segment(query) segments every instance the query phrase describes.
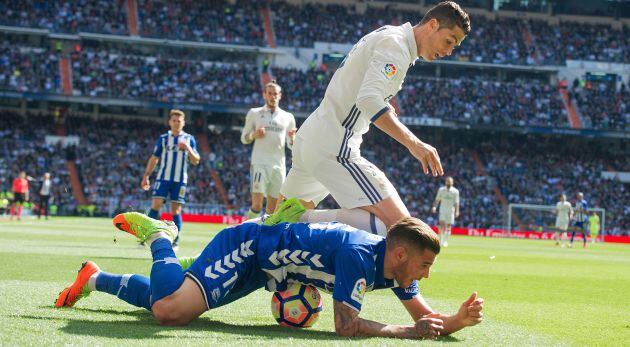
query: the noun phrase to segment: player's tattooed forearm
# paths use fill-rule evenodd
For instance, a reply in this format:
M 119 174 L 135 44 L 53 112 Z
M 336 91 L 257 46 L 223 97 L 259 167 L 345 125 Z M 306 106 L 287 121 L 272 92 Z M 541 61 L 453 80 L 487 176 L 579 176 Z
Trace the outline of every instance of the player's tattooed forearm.
M 358 332 L 358 313 L 340 302 L 334 301 L 334 312 L 335 326 L 338 333 L 345 336 L 357 336 Z

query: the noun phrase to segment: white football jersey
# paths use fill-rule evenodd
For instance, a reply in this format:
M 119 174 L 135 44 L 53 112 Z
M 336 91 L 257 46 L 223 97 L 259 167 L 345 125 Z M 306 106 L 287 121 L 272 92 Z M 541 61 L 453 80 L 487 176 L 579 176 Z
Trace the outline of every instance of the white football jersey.
M 559 201 L 556 206 L 557 214 L 557 220 L 560 221 L 569 221 L 571 212 L 572 210 L 572 206 L 570 202 L 566 201 L 563 202 Z
M 447 188 L 445 185 L 439 188 L 436 199 L 440 204 L 440 213 L 447 212 L 454 212 L 456 204 L 459 204 L 459 191 L 454 187 Z
M 254 142 L 251 161 L 251 165 L 261 165 L 280 166 L 285 167 L 285 145 L 291 148 L 292 144 L 287 141 L 287 132 L 296 128 L 296 123 L 294 115 L 277 107 L 273 114 L 266 105 L 258 108 L 253 108 L 248 111 L 244 127 L 242 131 L 241 140 L 243 144 L 249 144 Z M 253 140 L 247 139 L 247 134 L 265 126 L 266 132 L 265 137 Z
M 406 23 L 400 26 L 384 26 L 366 35 L 355 44 L 329 82 L 325 95 L 319 106 L 307 119 L 298 132 L 298 138 L 311 146 L 315 146 L 325 153 L 345 158 L 360 156 L 359 148 L 362 141 L 362 135 L 368 131 L 370 124 L 390 108 L 389 101 L 402 87 L 407 71 L 417 58 L 417 48 L 411 24 Z

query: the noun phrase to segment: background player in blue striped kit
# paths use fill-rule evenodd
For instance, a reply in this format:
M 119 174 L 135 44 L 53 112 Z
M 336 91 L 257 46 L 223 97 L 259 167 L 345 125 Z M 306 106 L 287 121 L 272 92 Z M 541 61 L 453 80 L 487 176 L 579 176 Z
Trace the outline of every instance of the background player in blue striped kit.
M 417 280 L 429 277 L 429 270 L 440 250 L 439 240 L 433 231 L 419 219 L 408 217 L 394 224 L 385 238 L 338 223 L 285 223 L 269 226 L 247 223 L 225 229 L 215 236 L 187 271 L 183 270 L 172 249 L 171 242 L 178 230 L 167 222 L 154 220 L 135 212 L 131 212 L 115 216 L 113 224 L 150 245 L 153 259 L 150 279 L 141 275 L 120 275 L 103 272 L 92 262 L 85 263 L 73 284 L 60 293 L 56 307 L 71 307 L 79 300 L 95 290 L 109 293 L 133 305 L 151 310 L 160 324 L 174 326 L 187 324 L 205 312 L 239 299 L 260 288 L 275 291 L 285 290 L 288 283 L 295 281 L 315 286 L 332 294 L 336 333 L 342 336 L 374 336 L 408 338 L 434 338 L 441 334 L 449 334 L 482 321 L 483 300 L 473 293 L 453 316 L 434 312 L 419 293 Z M 412 325 L 390 325 L 359 318 L 365 292 L 391 287 L 416 323 Z
M 172 109 L 169 113 L 169 122 L 170 130 L 158 138 L 152 154 L 148 161 L 141 183 L 141 188 L 148 191 L 150 187 L 149 177 L 158 162 L 160 163 L 152 193 L 152 199 L 151 208 L 148 214 L 151 218 L 158 219 L 160 210 L 167 198 L 171 199 L 171 211 L 173 220 L 179 231 L 178 237 L 174 241 L 174 247 L 177 247 L 182 229 L 182 220 L 181 216 L 182 206 L 185 202 L 185 197 L 188 180 L 188 161 L 193 165 L 198 165 L 200 161 L 195 138 L 191 135 L 183 131 L 185 124 L 185 113 L 180 110 Z

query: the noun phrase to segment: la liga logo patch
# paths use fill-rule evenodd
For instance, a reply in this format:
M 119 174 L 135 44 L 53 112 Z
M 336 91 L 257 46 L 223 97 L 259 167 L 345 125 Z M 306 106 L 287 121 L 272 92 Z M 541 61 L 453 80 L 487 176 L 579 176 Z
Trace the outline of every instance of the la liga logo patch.
M 397 71 L 397 69 L 395 65 L 390 63 L 386 64 L 385 65 L 383 71 L 383 72 L 388 79 L 392 79 L 395 75 Z
M 367 290 L 366 280 L 363 278 L 357 280 L 354 286 L 353 290 L 351 294 L 351 299 L 355 301 L 360 304 L 362 303 L 363 299 L 364 296 Z

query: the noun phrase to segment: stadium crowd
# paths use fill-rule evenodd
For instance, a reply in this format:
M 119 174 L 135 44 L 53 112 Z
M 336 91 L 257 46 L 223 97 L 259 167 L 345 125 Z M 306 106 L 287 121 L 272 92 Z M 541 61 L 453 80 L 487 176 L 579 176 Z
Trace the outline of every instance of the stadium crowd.
M 0 24 L 5 25 L 46 29 L 55 32 L 68 33 L 89 32 L 122 35 L 129 35 L 125 7 L 126 0 L 81 0 L 73 1 L 53 0 L 47 1 L 25 0 L 17 0 L 13 1 L 4 1 L 0 3 Z
M 501 227 L 505 225 L 506 208 L 495 195 L 495 186 L 511 202 L 553 205 L 560 191 L 571 197 L 579 191 L 584 191 L 591 206 L 607 208 L 607 229 L 618 234 L 630 230 L 630 213 L 625 202 L 627 186 L 619 181 L 600 178 L 600 171 L 608 170 L 630 171 L 630 164 L 626 158 L 617 158 L 597 148 L 577 153 L 572 149 L 578 144 L 559 144 L 559 139 L 540 137 L 524 139 L 519 136 L 482 136 L 475 134 L 454 136 L 445 131 L 420 130 L 420 137 L 439 148 L 446 175 L 452 175 L 461 194 L 461 215 L 456 225 L 471 227 Z M 85 195 L 96 208 L 96 214 L 109 214 L 123 210 L 136 210 L 149 207 L 150 193 L 139 189 L 139 179 L 158 135 L 167 129 L 166 125 L 152 120 L 76 117 L 66 117 L 66 133 L 79 136 L 80 142 L 76 149 L 77 166 Z M 249 206 L 249 163 L 251 147 L 240 145 L 238 130 L 218 127 L 206 135 L 211 151 L 204 154 L 202 165 L 189 170 L 188 208 L 201 210 L 206 213 L 244 214 Z M 71 212 L 76 206 L 70 189 L 69 176 L 65 165 L 67 152 L 59 145 L 48 145 L 39 140 L 55 130 L 52 116 L 29 115 L 25 118 L 8 111 L 3 111 L 0 146 L 3 190 L 10 189 L 10 182 L 19 170 L 26 170 L 29 175 L 39 177 L 47 170 L 53 173 L 53 196 L 56 203 Z M 435 224 L 437 216 L 430 213 L 431 204 L 443 179 L 423 176 L 419 165 L 403 148 L 388 137 L 377 132 L 366 136 L 363 155 L 385 171 L 413 215 Z M 210 171 L 215 169 L 227 194 L 228 204 L 224 203 Z M 335 208 L 336 204 L 329 198 L 321 204 L 321 208 Z M 475 154 L 479 154 L 480 162 L 474 161 Z M 186 129 L 197 136 L 194 130 Z
M 519 80 L 512 82 L 500 82 L 477 78 L 439 79 L 414 76 L 408 76 L 402 90 L 396 97 L 401 109 L 401 115 L 406 116 L 429 117 L 465 123 L 507 126 L 527 126 L 564 127 L 568 126 L 566 113 L 561 102 L 560 95 L 553 86 L 536 80 Z
M 602 83 L 581 83 L 577 82 L 571 90 L 572 97 L 574 97 L 583 120 L 585 128 L 606 129 L 613 129 L 626 131 L 630 131 L 630 92 L 625 84 L 621 83 L 619 88 L 614 88 L 610 84 Z
M 32 180 L 29 184 L 29 201 L 38 203 L 38 196 L 39 182 L 45 172 L 50 172 L 52 183 L 50 204 L 60 207 L 66 206 L 68 212 L 76 207 L 73 197 L 68 172 L 66 166 L 66 152 L 61 143 L 48 143 L 44 140 L 46 135 L 54 134 L 55 124 L 55 119 L 47 114 L 27 114 L 25 118 L 15 112 L 3 110 L 0 113 L 0 193 L 10 192 L 13 179 L 17 177 L 19 171 L 24 171 Z
M 100 49 L 85 49 L 72 53 L 73 94 L 82 96 L 172 102 L 187 102 L 255 106 L 260 98 L 260 69 L 254 65 L 242 63 L 209 62 L 133 54 L 114 53 Z M 494 80 L 485 76 L 464 75 L 456 78 L 432 78 L 415 75 L 413 70 L 407 77 L 402 90 L 397 96 L 401 115 L 409 117 L 428 117 L 468 124 L 509 126 L 568 127 L 568 119 L 556 86 L 534 79 L 519 79 L 509 82 Z M 50 50 L 32 47 L 17 46 L 6 40 L 0 46 L 0 89 L 11 91 L 45 93 L 61 93 L 57 53 Z M 627 130 L 630 118 L 628 90 L 623 82 L 617 89 L 608 84 L 580 83 L 575 82 L 569 91 L 577 106 L 585 129 Z M 272 67 L 270 73 L 283 87 L 284 95 L 281 106 L 289 111 L 312 112 L 319 104 L 333 71 L 324 65 L 304 70 Z
M 215 62 L 205 62 L 136 55 L 115 54 L 104 50 L 90 50 L 86 49 L 73 55 L 74 88 L 77 95 L 132 99 L 146 99 L 167 102 L 198 102 L 222 104 L 253 104 L 261 98 L 258 68 L 252 65 Z
M 9 90 L 21 92 L 42 93 L 59 93 L 61 86 L 59 74 L 59 58 L 57 54 L 49 50 L 40 48 L 16 46 L 12 42 L 5 40 L 0 45 L 0 88 L 4 90 Z
M 419 12 L 394 8 L 377 8 L 369 6 L 364 10 L 358 10 L 362 6 L 306 3 L 302 5 L 295 5 L 280 1 L 273 2 L 212 0 L 209 4 L 189 0 L 178 2 L 155 0 L 138 0 L 138 28 L 139 36 L 194 41 L 258 45 L 265 46 L 261 6 L 269 6 L 272 13 L 272 25 L 278 45 L 294 47 L 312 47 L 315 41 L 352 44 L 368 32 L 387 24 L 415 23 L 422 17 Z M 613 28 L 609 25 L 580 23 L 563 21 L 553 24 L 546 21 L 526 18 L 488 17 L 472 15 L 472 30 L 465 44 L 455 50 L 450 59 L 498 64 L 553 65 L 564 65 L 567 59 L 593 60 L 626 63 L 630 62 L 630 27 Z M 48 29 L 55 32 L 75 33 L 82 31 L 122 35 L 129 35 L 126 1 L 85 0 L 70 2 L 57 0 L 45 2 L 30 0 L 18 0 L 0 4 L 0 24 L 5 25 Z
M 138 0 L 138 11 L 140 22 L 140 35 L 146 37 L 163 38 L 180 40 L 254 45 L 263 46 L 264 31 L 259 8 L 263 2 L 239 0 L 231 3 L 225 0 L 197 1 L 190 0 L 180 1 Z

